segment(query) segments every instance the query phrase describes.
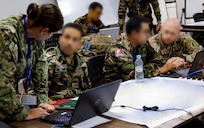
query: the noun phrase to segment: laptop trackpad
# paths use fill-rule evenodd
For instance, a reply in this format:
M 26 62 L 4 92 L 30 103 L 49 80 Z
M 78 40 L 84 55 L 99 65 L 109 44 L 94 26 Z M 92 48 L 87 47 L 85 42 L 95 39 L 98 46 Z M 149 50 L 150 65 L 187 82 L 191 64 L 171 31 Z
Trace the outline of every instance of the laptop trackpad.
M 177 70 L 176 69 L 176 73 L 182 76 L 185 75 L 187 75 L 189 72 L 190 68 L 186 68 L 184 69 L 185 68 Z

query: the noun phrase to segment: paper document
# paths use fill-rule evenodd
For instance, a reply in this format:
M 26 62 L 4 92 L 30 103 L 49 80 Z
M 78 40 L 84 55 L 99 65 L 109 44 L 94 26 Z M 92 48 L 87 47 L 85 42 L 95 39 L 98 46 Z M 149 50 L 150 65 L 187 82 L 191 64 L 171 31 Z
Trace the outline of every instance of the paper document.
M 204 111 L 204 81 L 186 80 L 171 78 L 158 77 L 156 78 L 145 79 L 144 83 L 137 83 L 133 80 L 128 81 L 121 84 L 115 98 L 115 101 L 112 106 L 118 106 L 123 105 L 132 107 L 132 108 L 124 107 L 126 108 L 116 107 L 112 107 L 109 112 L 105 113 L 104 115 L 129 122 L 138 124 L 145 125 L 151 128 L 176 118 L 187 115 L 189 119 L 192 116 L 187 113 L 181 110 L 157 111 L 149 111 L 135 110 L 134 108 L 142 109 L 144 105 L 148 107 L 158 106 L 160 110 L 163 109 L 175 108 L 179 109 L 183 109 L 195 115 L 196 115 Z
M 71 127 L 76 128 L 89 128 L 94 127 L 98 125 L 106 123 L 111 121 L 111 120 L 98 116 L 96 116 L 87 120 L 77 124 Z

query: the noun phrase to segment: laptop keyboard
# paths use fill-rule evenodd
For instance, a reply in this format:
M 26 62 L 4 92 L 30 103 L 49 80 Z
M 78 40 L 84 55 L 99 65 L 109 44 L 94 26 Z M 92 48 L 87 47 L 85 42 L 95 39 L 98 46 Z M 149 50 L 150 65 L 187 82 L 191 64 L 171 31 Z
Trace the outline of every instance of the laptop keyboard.
M 53 121 L 54 122 L 61 124 L 69 124 L 70 121 L 72 116 L 72 112 L 70 111 L 71 112 L 67 111 L 66 112 L 62 112 L 60 116 L 55 118 Z
M 50 122 L 55 123 L 67 125 L 69 125 L 70 119 L 71 121 L 73 111 L 61 111 L 57 112 L 53 115 L 48 116 L 52 118 L 48 118 L 44 120 L 50 120 Z

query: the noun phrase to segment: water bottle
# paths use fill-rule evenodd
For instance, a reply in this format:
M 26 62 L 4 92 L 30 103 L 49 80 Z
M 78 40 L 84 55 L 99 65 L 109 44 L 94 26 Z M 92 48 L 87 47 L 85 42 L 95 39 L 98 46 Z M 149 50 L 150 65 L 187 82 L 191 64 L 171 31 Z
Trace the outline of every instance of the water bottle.
M 141 55 L 137 55 L 136 57 L 135 66 L 135 81 L 138 83 L 140 83 L 144 81 L 143 65 L 143 60 L 141 59 Z

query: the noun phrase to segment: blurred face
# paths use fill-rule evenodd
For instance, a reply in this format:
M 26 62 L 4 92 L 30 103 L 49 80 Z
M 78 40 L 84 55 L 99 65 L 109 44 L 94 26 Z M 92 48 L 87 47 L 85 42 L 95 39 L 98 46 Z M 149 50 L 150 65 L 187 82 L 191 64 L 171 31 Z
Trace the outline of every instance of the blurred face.
M 77 30 L 77 29 L 69 27 L 70 28 L 66 28 L 64 31 L 62 35 L 59 39 L 60 48 L 63 53 L 68 56 L 72 55 L 80 49 L 82 44 L 81 39 L 81 35 L 80 31 Z
M 161 31 L 162 37 L 161 37 L 164 44 L 168 45 L 175 41 L 178 37 L 180 32 L 181 31 L 177 28 L 165 25 L 166 26 L 162 26 Z
M 137 42 L 137 44 L 133 44 L 133 47 L 136 47 L 138 45 L 145 44 L 147 41 L 150 35 L 149 23 L 143 23 L 142 22 L 140 31 L 132 31 L 131 35 L 130 33 L 130 38 L 131 38 L 135 41 L 133 42 Z
M 39 28 L 39 30 L 38 28 L 36 32 L 35 35 L 36 33 L 35 40 L 43 41 L 48 39 L 52 37 L 55 32 L 50 33 L 48 28 Z
M 101 19 L 100 18 L 103 12 L 103 9 L 102 9 L 98 7 L 95 9 L 89 9 L 89 14 L 91 17 L 93 21 L 97 21 Z

